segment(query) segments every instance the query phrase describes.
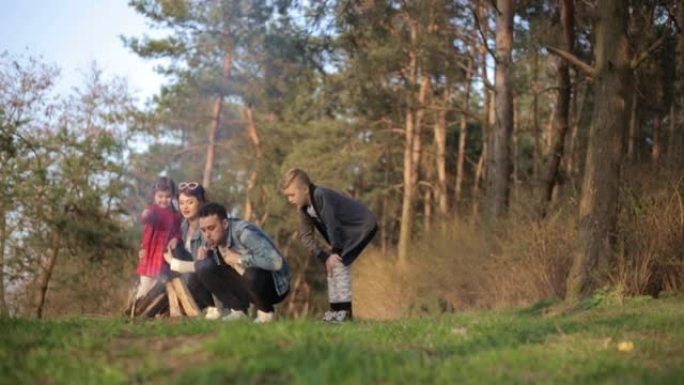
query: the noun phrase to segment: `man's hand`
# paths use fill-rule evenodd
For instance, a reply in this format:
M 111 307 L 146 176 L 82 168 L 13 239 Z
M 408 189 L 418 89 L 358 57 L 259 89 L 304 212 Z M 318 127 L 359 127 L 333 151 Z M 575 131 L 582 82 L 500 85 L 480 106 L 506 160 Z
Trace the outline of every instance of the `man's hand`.
M 140 249 L 142 250 L 139 250 L 139 255 L 138 255 L 140 260 L 144 259 L 146 255 L 146 251 L 144 249 Z
M 327 259 L 325 263 L 327 275 L 328 277 L 332 277 L 333 272 L 333 268 L 339 263 L 342 263 L 342 258 L 337 254 L 331 254 Z
M 227 264 L 231 266 L 237 266 L 241 265 L 241 255 L 237 253 L 226 247 L 219 247 L 219 250 L 221 254 L 223 259 L 226 263 Z
M 197 257 L 196 255 L 197 260 L 202 260 L 206 258 L 207 257 L 208 249 L 204 246 L 200 246 L 197 251 Z

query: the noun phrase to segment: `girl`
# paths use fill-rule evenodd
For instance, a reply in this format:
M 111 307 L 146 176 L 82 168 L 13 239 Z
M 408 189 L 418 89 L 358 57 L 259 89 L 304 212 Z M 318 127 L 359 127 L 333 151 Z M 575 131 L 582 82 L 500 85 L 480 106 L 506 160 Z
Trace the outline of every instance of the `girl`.
M 180 230 L 180 216 L 173 206 L 172 200 L 175 195 L 175 184 L 170 178 L 160 177 L 154 186 L 152 194 L 152 203 L 141 213 L 141 219 L 144 226 L 139 254 L 139 262 L 136 272 L 140 277 L 140 282 L 137 293 L 135 298 L 141 298 L 154 286 L 160 276 L 168 272 L 168 266 L 164 260 L 163 254 L 168 244 L 177 242 L 181 239 Z

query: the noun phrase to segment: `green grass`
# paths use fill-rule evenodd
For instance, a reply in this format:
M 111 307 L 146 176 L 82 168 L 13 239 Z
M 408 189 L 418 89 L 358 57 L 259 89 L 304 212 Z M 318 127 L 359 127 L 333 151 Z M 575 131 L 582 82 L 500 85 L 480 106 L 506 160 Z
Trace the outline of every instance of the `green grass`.
M 671 297 L 657 300 L 642 298 L 629 299 L 622 305 L 596 305 L 590 309 L 568 314 L 548 315 L 549 301 L 526 309 L 467 313 L 391 321 L 358 321 L 342 325 L 329 325 L 309 320 L 284 320 L 264 325 L 197 320 L 159 320 L 133 323 L 113 318 L 77 318 L 48 320 L 0 319 L 0 384 L 215 384 L 219 383 L 254 384 L 415 384 L 432 383 L 455 384 L 593 384 L 684 384 L 684 298 Z M 627 352 L 617 350 L 620 341 L 633 341 L 635 350 Z

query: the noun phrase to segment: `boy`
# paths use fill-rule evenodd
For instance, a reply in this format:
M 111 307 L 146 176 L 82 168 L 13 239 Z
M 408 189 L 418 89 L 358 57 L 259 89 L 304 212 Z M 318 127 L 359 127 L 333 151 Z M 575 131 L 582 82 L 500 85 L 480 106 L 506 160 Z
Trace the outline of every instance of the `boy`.
M 352 319 L 351 264 L 372 239 L 377 230 L 377 222 L 375 216 L 360 202 L 333 190 L 313 184 L 307 174 L 302 169 L 294 168 L 286 172 L 280 187 L 290 203 L 298 208 L 300 219 L 300 238 L 306 248 L 326 266 L 330 310 L 325 313 L 323 320 L 327 322 L 344 322 Z M 315 241 L 313 233 L 315 227 L 331 247 L 322 247 Z

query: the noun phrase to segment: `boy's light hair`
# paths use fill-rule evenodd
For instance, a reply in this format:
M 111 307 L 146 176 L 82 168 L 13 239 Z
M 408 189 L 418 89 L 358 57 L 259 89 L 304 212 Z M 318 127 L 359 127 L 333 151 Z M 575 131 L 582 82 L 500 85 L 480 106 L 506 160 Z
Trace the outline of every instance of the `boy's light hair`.
M 297 168 L 290 168 L 285 174 L 281 181 L 280 186 L 281 190 L 287 189 L 292 183 L 296 181 L 303 184 L 307 186 L 312 183 L 310 179 L 306 172 L 301 169 Z

